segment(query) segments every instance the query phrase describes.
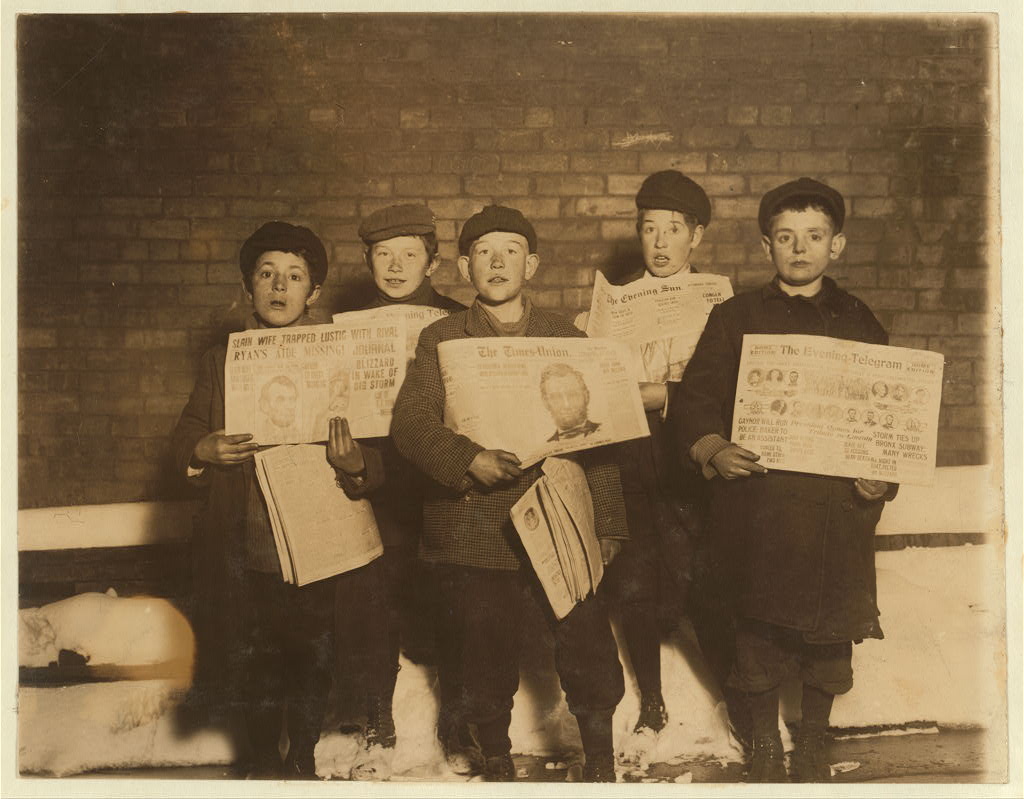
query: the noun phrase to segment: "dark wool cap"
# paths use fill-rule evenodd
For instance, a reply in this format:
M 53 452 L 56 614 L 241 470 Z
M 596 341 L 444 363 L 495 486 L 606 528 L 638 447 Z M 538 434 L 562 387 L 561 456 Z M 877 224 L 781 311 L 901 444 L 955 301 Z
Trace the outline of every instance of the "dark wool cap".
M 432 234 L 436 232 L 433 212 L 426 205 L 416 204 L 392 205 L 373 212 L 362 221 L 357 233 L 366 245 L 400 236 Z
M 472 244 L 483 235 L 496 231 L 516 233 L 524 236 L 527 240 L 530 253 L 535 253 L 537 248 L 537 235 L 532 225 L 518 209 L 498 205 L 488 205 L 466 221 L 459 236 L 459 251 L 461 255 L 468 255 Z
M 243 277 L 247 281 L 251 278 L 256 261 L 262 253 L 270 251 L 295 252 L 300 250 L 304 251 L 311 278 L 314 285 L 322 285 L 325 281 L 328 269 L 328 261 L 326 251 L 320 239 L 308 228 L 281 221 L 272 221 L 261 226 L 242 245 L 239 255 L 239 264 Z
M 758 215 L 758 224 L 763 235 L 770 235 L 770 221 L 776 210 L 786 201 L 795 197 L 806 198 L 817 201 L 829 210 L 834 222 L 836 234 L 841 231 L 845 220 L 845 204 L 842 195 L 834 189 L 816 180 L 805 176 L 772 189 L 765 194 L 761 200 Z
M 645 179 L 636 196 L 636 205 L 638 209 L 655 209 L 668 210 L 691 214 L 697 218 L 698 223 L 706 227 L 711 221 L 711 207 L 709 199 L 701 186 L 691 179 L 676 170 L 663 170 L 650 175 Z

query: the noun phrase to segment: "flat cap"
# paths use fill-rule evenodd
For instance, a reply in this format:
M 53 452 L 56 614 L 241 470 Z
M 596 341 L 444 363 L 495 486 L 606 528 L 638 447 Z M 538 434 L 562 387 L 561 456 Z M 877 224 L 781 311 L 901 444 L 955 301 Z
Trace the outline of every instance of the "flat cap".
M 846 212 L 844 199 L 838 191 L 816 180 L 806 177 L 801 177 L 769 190 L 763 197 L 759 205 L 758 220 L 759 227 L 763 235 L 770 235 L 770 224 L 772 217 L 783 203 L 794 198 L 803 198 L 820 203 L 827 209 L 833 220 L 836 234 L 842 230 Z
M 359 236 L 366 245 L 400 236 L 432 234 L 436 232 L 434 214 L 428 206 L 420 204 L 401 204 L 382 208 L 372 213 L 361 222 L 358 231 Z
M 261 226 L 242 244 L 239 254 L 239 264 L 243 277 L 247 282 L 251 277 L 256 261 L 262 253 L 270 251 L 295 252 L 302 251 L 308 266 L 313 285 L 323 285 L 329 268 L 326 251 L 322 242 L 309 228 L 280 221 L 271 221 Z
M 711 221 L 711 205 L 706 193 L 700 185 L 677 170 L 663 170 L 649 175 L 643 182 L 636 196 L 636 205 L 638 209 L 661 209 L 691 214 L 697 218 L 698 223 L 706 227 Z
M 530 254 L 537 251 L 537 236 L 533 226 L 518 209 L 497 205 L 488 205 L 466 221 L 459 236 L 459 251 L 461 255 L 468 255 L 473 243 L 482 236 L 491 232 L 498 231 L 515 233 L 524 236 L 527 240 Z

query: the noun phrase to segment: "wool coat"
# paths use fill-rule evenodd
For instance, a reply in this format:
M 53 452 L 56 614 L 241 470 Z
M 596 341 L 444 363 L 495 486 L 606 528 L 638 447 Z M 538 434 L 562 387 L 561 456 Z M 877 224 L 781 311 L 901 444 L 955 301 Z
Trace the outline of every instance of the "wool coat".
M 523 471 L 520 477 L 489 490 L 477 485 L 467 473 L 472 461 L 485 448 L 446 427 L 443 420 L 445 396 L 436 350 L 441 341 L 498 335 L 487 322 L 483 308 L 478 304 L 433 323 L 421 332 L 415 359 L 397 398 L 392 421 L 391 436 L 400 453 L 429 478 L 425 493 L 423 532 L 419 556 L 429 562 L 514 571 L 528 561 L 509 516 L 510 508 L 542 474 L 539 463 Z M 593 500 L 597 537 L 628 539 L 619 473 L 611 447 L 602 447 L 577 454 L 585 471 Z M 525 334 L 534 337 L 580 337 L 585 335 L 565 319 L 533 307 Z
M 805 641 L 828 643 L 882 636 L 877 605 L 873 536 L 884 501 L 865 502 L 855 491 L 853 479 L 774 470 L 767 474 L 727 480 L 715 475 L 710 481 L 710 531 L 715 567 L 733 591 L 738 615 L 804 632 Z M 715 434 L 729 440 L 743 334 L 808 334 L 879 344 L 889 341 L 885 331 L 864 303 L 840 288 L 827 277 L 819 294 L 813 299 L 785 295 L 775 280 L 758 290 L 740 294 L 715 307 L 684 374 L 670 417 L 682 453 L 706 435 Z M 885 499 L 894 497 L 897 486 L 891 485 Z

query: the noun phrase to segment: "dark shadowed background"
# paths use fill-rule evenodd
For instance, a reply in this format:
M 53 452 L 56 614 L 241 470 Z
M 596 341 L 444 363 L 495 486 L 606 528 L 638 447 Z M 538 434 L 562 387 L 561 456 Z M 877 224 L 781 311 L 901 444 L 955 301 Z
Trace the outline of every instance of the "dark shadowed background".
M 356 232 L 360 216 L 394 201 L 427 201 L 437 215 L 444 264 L 434 284 L 465 301 L 472 295 L 453 267 L 458 226 L 485 203 L 499 201 L 520 207 L 538 227 L 542 267 L 530 290 L 536 303 L 570 313 L 588 307 L 594 269 L 617 273 L 638 265 L 633 196 L 646 173 L 676 167 L 702 183 L 712 198 L 713 219 L 693 262 L 698 268 L 729 275 L 738 291 L 771 277 L 754 220 L 764 190 L 801 174 L 823 179 L 846 194 L 849 246 L 831 275 L 873 308 L 897 345 L 937 350 L 947 356 L 937 464 L 952 465 L 1002 460 L 985 442 L 1000 420 L 989 355 L 998 344 L 999 245 L 988 203 L 996 194 L 995 27 L 991 17 L 940 15 L 914 18 L 578 15 L 334 15 L 21 16 L 18 21 L 19 359 L 19 507 L 157 499 L 177 495 L 167 459 L 167 438 L 189 393 L 200 353 L 242 322 L 245 306 L 237 264 L 238 246 L 259 224 L 274 217 L 309 225 L 325 240 L 332 263 L 320 316 L 360 305 L 372 293 Z

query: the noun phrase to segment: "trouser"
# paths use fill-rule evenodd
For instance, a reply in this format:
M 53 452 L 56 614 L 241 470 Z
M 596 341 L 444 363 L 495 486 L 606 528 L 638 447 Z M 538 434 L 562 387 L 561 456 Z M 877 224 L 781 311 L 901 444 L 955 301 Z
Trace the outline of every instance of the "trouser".
M 737 621 L 736 638 L 736 657 L 728 684 L 746 693 L 759 693 L 776 688 L 787 678 L 797 677 L 804 683 L 832 695 L 847 693 L 853 686 L 852 660 L 852 641 L 820 644 L 806 642 L 799 631 L 751 619 L 741 619 Z
M 384 554 L 366 565 L 335 577 L 335 622 L 337 661 L 336 676 L 342 685 L 354 682 L 362 693 L 379 696 L 390 702 L 398 672 L 398 651 L 410 629 L 410 615 L 418 600 L 417 590 L 419 565 L 413 547 L 384 547 Z
M 314 748 L 319 737 L 331 678 L 332 641 L 333 580 L 327 579 L 301 587 L 284 583 L 279 574 L 246 571 L 244 575 L 244 617 L 241 650 L 232 654 L 240 681 L 234 690 L 242 703 L 253 756 L 260 762 L 276 762 L 283 712 L 287 706 L 286 721 L 291 757 L 311 762 Z
M 587 751 L 588 758 L 611 753 L 610 719 L 625 690 L 616 644 L 603 605 L 593 596 L 580 603 L 560 622 L 554 616 L 532 569 L 508 571 L 439 564 L 432 567 L 437 600 L 440 669 L 449 712 L 476 726 L 483 753 L 489 757 L 510 753 L 512 745 L 508 735 L 513 699 L 519 684 L 519 660 L 523 620 L 532 605 L 538 605 L 555 637 L 555 665 L 570 711 L 577 717 L 587 750 L 588 740 L 600 739 L 589 747 L 607 749 L 607 753 Z M 603 730 L 607 720 L 607 742 L 591 729 Z

